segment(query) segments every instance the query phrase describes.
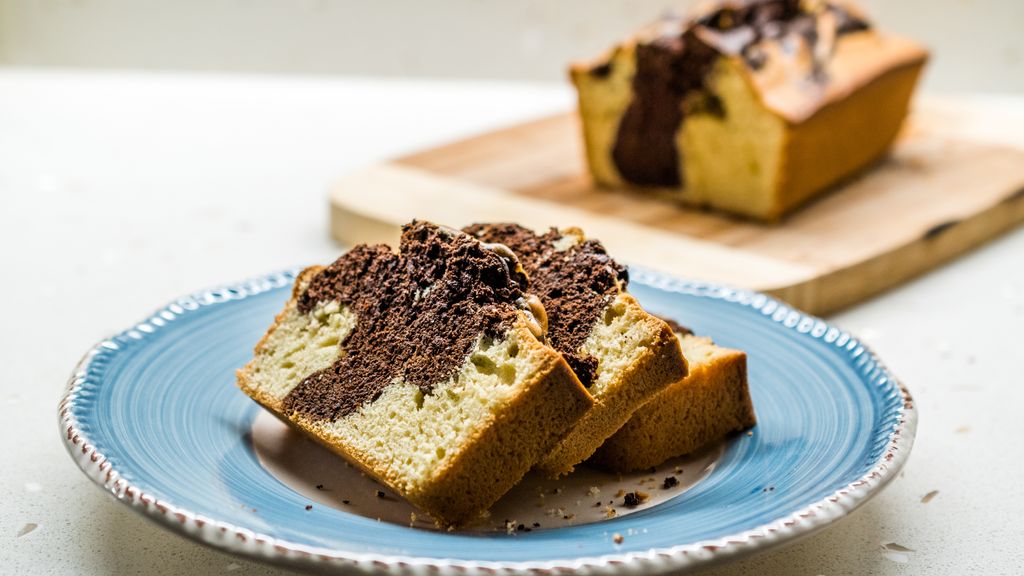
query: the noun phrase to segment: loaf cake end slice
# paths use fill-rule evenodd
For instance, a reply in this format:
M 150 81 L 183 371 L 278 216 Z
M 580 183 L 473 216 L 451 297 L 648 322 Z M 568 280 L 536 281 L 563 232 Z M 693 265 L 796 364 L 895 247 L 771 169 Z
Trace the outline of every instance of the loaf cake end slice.
M 720 440 L 730 433 L 750 428 L 756 424 L 756 417 L 748 387 L 746 356 L 745 352 L 718 346 L 709 338 L 694 335 L 676 325 L 677 335 L 688 362 L 689 374 L 664 390 L 635 412 L 630 420 L 600 447 L 590 461 L 593 465 L 616 472 L 625 473 L 657 466 L 669 459 L 691 453 Z
M 752 0 L 740 2 L 710 2 L 688 16 L 670 15 L 641 30 L 596 59 L 571 66 L 570 76 L 578 92 L 586 156 L 594 183 L 606 187 L 625 187 L 662 196 L 690 205 L 705 206 L 764 221 L 778 219 L 881 158 L 897 136 L 928 54 L 921 44 L 877 30 L 856 7 L 842 1 Z
M 559 354 L 541 342 L 544 310 L 525 293 L 528 280 L 507 248 L 486 245 L 462 233 L 419 221 L 404 227 L 399 253 L 384 246 L 357 246 L 329 266 L 308 268 L 297 277 L 292 296 L 256 347 L 253 359 L 237 373 L 239 388 L 276 415 L 356 465 L 435 518 L 439 524 L 450 526 L 469 523 L 514 485 L 558 441 L 592 404 L 591 398 Z
M 532 289 L 544 305 L 548 318 L 548 342 L 563 355 L 594 398 L 594 404 L 563 438 L 535 467 L 546 476 L 559 476 L 571 472 L 575 466 L 586 459 L 642 405 L 662 389 L 685 376 L 687 368 L 676 337 L 667 323 L 645 311 L 633 296 L 626 291 L 628 276 L 626 268 L 613 260 L 598 240 L 588 239 L 578 228 L 552 229 L 542 235 L 516 224 L 475 224 L 465 230 L 486 242 L 500 242 L 515 251 L 530 277 Z

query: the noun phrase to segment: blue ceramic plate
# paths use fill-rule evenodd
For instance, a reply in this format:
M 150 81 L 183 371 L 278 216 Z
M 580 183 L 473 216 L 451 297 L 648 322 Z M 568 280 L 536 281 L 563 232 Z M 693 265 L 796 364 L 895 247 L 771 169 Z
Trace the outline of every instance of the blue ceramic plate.
M 261 409 L 234 387 L 234 370 L 247 362 L 253 347 L 289 295 L 293 273 L 283 273 L 178 300 L 137 325 L 95 346 L 77 367 L 60 407 L 61 433 L 69 450 L 84 472 L 118 500 L 167 527 L 209 545 L 260 560 L 326 571 L 377 573 L 423 571 L 438 573 L 557 572 L 644 574 L 699 567 L 783 543 L 835 522 L 880 490 L 900 470 L 912 446 L 916 417 L 911 396 L 863 345 L 847 333 L 760 294 L 680 280 L 634 268 L 631 290 L 650 312 L 678 320 L 723 345 L 748 351 L 750 384 L 759 422 L 753 434 L 731 439 L 702 480 L 669 499 L 627 515 L 598 522 L 515 533 L 444 533 L 376 520 L 325 505 L 306 511 L 309 499 L 265 468 L 253 446 L 252 431 Z M 619 544 L 613 534 L 628 535 Z

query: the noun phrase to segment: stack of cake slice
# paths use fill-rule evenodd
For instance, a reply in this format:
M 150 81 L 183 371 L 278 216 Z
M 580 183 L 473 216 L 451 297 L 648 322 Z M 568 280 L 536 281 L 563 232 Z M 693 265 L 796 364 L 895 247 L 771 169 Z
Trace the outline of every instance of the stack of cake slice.
M 448 526 L 470 523 L 534 467 L 548 476 L 564 475 L 589 457 L 600 466 L 622 471 L 646 467 L 688 452 L 754 422 L 746 386 L 744 354 L 720 348 L 644 311 L 627 291 L 627 270 L 609 257 L 602 245 L 575 228 L 538 234 L 514 224 L 476 224 L 462 232 L 418 221 L 404 226 L 398 253 L 383 245 L 355 247 L 329 266 L 305 269 L 297 278 L 291 299 L 256 347 L 254 358 L 237 373 L 240 388 L 287 423 L 316 439 Z

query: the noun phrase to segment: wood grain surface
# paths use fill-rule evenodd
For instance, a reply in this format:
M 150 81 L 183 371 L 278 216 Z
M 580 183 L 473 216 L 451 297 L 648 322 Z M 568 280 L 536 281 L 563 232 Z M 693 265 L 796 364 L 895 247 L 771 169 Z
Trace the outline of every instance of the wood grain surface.
M 395 242 L 399 225 L 417 217 L 457 227 L 476 221 L 514 221 L 536 228 L 578 226 L 603 242 L 618 260 L 679 275 L 765 291 L 811 313 L 825 314 L 848 306 L 924 272 L 1024 222 L 1024 117 L 1001 115 L 967 100 L 933 98 L 919 101 L 891 155 L 778 224 L 767 225 L 685 207 L 632 191 L 594 189 L 585 170 L 579 124 L 574 114 L 564 114 L 506 128 L 360 170 L 337 182 L 331 193 L 331 232 L 341 243 Z

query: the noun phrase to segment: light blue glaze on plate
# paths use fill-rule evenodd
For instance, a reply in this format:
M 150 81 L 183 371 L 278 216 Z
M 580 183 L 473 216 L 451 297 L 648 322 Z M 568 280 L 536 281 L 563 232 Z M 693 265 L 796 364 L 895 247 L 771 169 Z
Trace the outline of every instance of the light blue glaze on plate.
M 650 312 L 674 319 L 723 345 L 748 351 L 750 386 L 759 422 L 752 436 L 741 435 L 732 442 L 712 473 L 694 488 L 658 506 L 606 522 L 516 534 L 451 534 L 388 524 L 326 507 L 305 511 L 307 500 L 260 467 L 248 436 L 260 408 L 234 386 L 234 371 L 250 358 L 253 347 L 289 295 L 292 273 L 273 275 L 230 288 L 208 291 L 173 303 L 140 324 L 100 344 L 85 357 L 72 378 L 61 406 L 61 434 L 84 472 L 117 497 L 148 516 L 205 543 L 259 559 L 326 570 L 377 572 L 422 569 L 445 572 L 573 569 L 584 573 L 634 573 L 691 568 L 781 543 L 824 526 L 852 510 L 892 478 L 904 462 L 912 444 L 916 414 L 910 396 L 863 345 L 845 333 L 761 294 L 684 281 L 634 268 L 631 291 Z M 613 533 L 629 534 L 620 545 L 611 541 Z

